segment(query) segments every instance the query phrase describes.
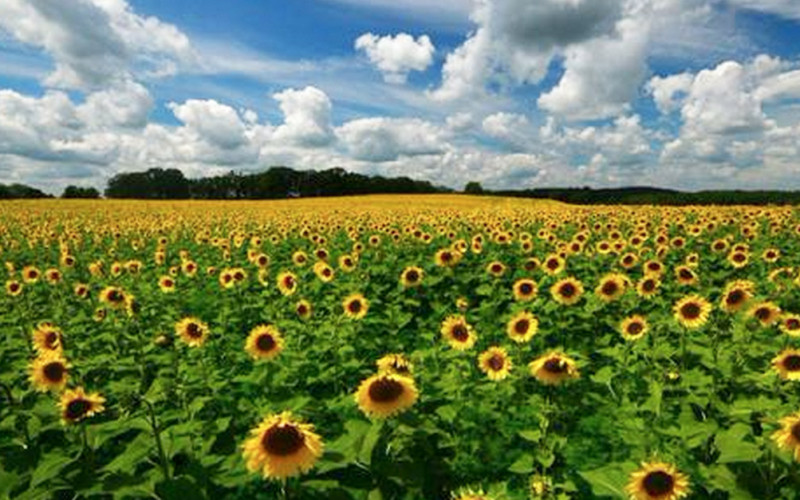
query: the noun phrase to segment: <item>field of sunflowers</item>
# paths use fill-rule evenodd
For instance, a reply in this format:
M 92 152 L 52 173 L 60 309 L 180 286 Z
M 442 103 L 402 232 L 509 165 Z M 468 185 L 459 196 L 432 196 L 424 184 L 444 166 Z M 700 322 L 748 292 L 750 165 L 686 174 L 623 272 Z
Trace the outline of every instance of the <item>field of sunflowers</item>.
M 0 204 L 0 257 L 4 283 L 0 302 L 0 499 L 62 498 L 467 499 L 633 498 L 638 500 L 800 498 L 800 212 L 784 207 L 581 207 L 541 201 L 440 195 L 239 202 L 14 201 Z

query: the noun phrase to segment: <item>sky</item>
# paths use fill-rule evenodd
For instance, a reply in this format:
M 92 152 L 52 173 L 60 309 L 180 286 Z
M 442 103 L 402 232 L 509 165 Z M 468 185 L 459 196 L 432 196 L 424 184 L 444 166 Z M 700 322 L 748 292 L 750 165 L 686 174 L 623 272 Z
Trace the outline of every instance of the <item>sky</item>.
M 654 186 L 683 189 L 800 189 L 800 0 L 260 0 L 1 0 L 0 5 L 0 183 L 24 183 L 57 195 L 68 185 L 103 187 L 114 174 L 156 167 L 181 169 L 187 177 L 259 171 L 275 165 L 318 170 L 336 167 L 370 175 L 407 176 L 460 190 L 470 180 L 491 188 Z

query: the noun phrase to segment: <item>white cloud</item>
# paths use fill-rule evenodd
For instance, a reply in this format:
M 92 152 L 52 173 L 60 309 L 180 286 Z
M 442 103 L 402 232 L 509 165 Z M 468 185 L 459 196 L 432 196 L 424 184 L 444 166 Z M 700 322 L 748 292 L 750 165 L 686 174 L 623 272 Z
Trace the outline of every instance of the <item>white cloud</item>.
M 517 114 L 504 112 L 500 112 L 487 116 L 482 123 L 482 130 L 490 136 L 503 142 L 515 150 L 523 150 L 530 145 L 534 131 L 527 117 Z
M 284 115 L 284 123 L 275 130 L 275 137 L 280 140 L 284 140 L 297 145 L 312 147 L 324 146 L 330 144 L 334 138 L 331 122 L 331 101 L 325 93 L 316 87 L 308 86 L 301 90 L 293 89 L 288 89 L 273 95 L 273 98 L 279 101 L 280 108 Z
M 176 117 L 185 125 L 185 129 L 197 137 L 223 149 L 235 149 L 246 142 L 245 131 L 245 126 L 236 110 L 229 106 L 221 104 L 214 100 L 199 100 L 191 99 L 181 104 L 174 103 L 167 104 Z
M 365 53 L 372 64 L 380 70 L 387 82 L 392 83 L 405 83 L 409 71 L 425 71 L 432 63 L 435 49 L 428 35 L 421 35 L 415 40 L 412 36 L 405 33 L 400 33 L 394 36 L 377 36 L 371 33 L 365 33 L 356 39 L 354 46 Z
M 669 75 L 665 77 L 654 76 L 647 84 L 647 90 L 651 93 L 659 111 L 664 114 L 669 113 L 677 109 L 688 91 L 691 87 L 694 77 L 692 74 L 684 72 L 679 74 Z
M 55 0 L 3 0 L 0 4 L 0 27 L 23 43 L 40 47 L 54 59 L 55 69 L 43 82 L 49 86 L 85 89 L 99 88 L 126 81 L 139 74 L 173 74 L 178 63 L 192 59 L 192 54 L 188 38 L 174 26 L 150 17 L 144 18 L 135 14 L 124 0 L 77 0 L 70 2 Z
M 145 86 L 129 80 L 117 84 L 110 88 L 92 93 L 87 96 L 85 102 L 76 109 L 82 121 L 96 128 L 104 126 L 141 127 L 146 125 L 149 113 L 153 106 L 153 99 Z
M 740 8 L 770 13 L 796 20 L 800 20 L 800 4 L 795 0 L 726 0 L 731 4 Z
M 338 128 L 336 132 L 350 156 L 356 159 L 374 162 L 383 162 L 395 160 L 402 156 L 415 156 L 442 153 L 448 149 L 447 139 L 448 135 L 442 128 L 423 120 L 416 119 L 365 118 L 350 121 Z

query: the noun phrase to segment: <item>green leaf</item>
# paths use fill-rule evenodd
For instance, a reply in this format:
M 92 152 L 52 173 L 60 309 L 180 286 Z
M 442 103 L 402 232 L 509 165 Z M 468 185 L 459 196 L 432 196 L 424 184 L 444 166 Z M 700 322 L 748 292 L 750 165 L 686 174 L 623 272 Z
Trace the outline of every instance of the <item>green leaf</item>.
M 32 475 L 30 486 L 32 488 L 49 480 L 55 477 L 69 464 L 73 461 L 73 458 L 56 453 L 52 453 L 44 456 L 37 466 Z
M 371 465 L 372 453 L 374 448 L 381 436 L 383 426 L 383 422 L 382 421 L 371 424 L 372 425 L 364 437 L 358 456 L 359 461 L 367 465 Z
M 203 492 L 197 485 L 191 477 L 187 476 L 179 476 L 179 477 L 166 480 L 156 484 L 155 491 L 162 500 L 184 500 L 188 498 L 197 499 L 206 498 Z
M 634 464 L 626 463 L 621 464 L 617 463 L 608 465 L 594 470 L 578 472 L 590 485 L 595 496 L 603 496 L 626 497 L 624 488 L 628 481 L 630 471 L 636 468 Z
M 524 439 L 531 442 L 538 442 L 541 438 L 542 434 L 540 430 L 524 430 L 519 432 L 519 435 Z
M 761 456 L 761 449 L 756 444 L 744 440 L 750 434 L 750 430 L 745 424 L 736 424 L 726 431 L 720 433 L 716 436 L 715 441 L 716 445 L 720 452 L 717 462 L 720 463 L 749 462 L 754 461 Z
M 532 472 L 534 467 L 534 459 L 532 455 L 528 453 L 525 453 L 519 457 L 508 469 L 510 472 L 520 474 L 528 474 Z

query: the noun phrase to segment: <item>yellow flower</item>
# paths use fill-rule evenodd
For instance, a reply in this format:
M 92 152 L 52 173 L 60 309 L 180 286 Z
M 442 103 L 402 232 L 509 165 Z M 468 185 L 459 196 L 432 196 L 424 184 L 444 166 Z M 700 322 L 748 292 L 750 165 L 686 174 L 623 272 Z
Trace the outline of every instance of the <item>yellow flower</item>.
M 59 404 L 63 421 L 68 424 L 75 423 L 104 411 L 105 398 L 101 397 L 98 393 L 86 393 L 81 386 L 73 390 L 66 390 L 61 396 Z
M 171 293 L 175 291 L 175 280 L 170 276 L 162 276 L 159 278 L 158 285 L 162 292 L 167 293 Z
M 451 267 L 456 265 L 461 259 L 463 255 L 462 253 L 455 250 L 446 249 L 442 249 L 437 251 L 434 257 L 434 260 L 437 266 L 444 267 Z
M 643 298 L 648 298 L 653 296 L 657 294 L 660 286 L 660 280 L 652 275 L 646 275 L 638 281 L 636 287 L 636 291 L 639 296 Z
M 176 334 L 191 347 L 198 347 L 203 345 L 206 341 L 210 333 L 207 324 L 194 317 L 186 317 L 176 323 L 175 328 Z
M 6 283 L 6 291 L 8 295 L 13 296 L 17 296 L 21 294 L 23 290 L 23 284 L 16 280 L 7 280 Z
M 253 328 L 246 339 L 245 345 L 245 349 L 255 360 L 269 360 L 273 359 L 283 350 L 284 344 L 283 338 L 277 328 L 271 325 L 260 325 Z
M 689 295 L 679 300 L 675 305 L 673 309 L 675 319 L 684 327 L 690 329 L 695 329 L 704 325 L 708 320 L 712 307 L 710 303 L 705 299 L 697 295 Z
M 521 343 L 527 342 L 538 332 L 538 319 L 532 314 L 525 311 L 521 311 L 511 318 L 507 325 L 507 334 L 514 342 Z
M 101 302 L 105 303 L 112 307 L 117 308 L 124 307 L 126 298 L 126 294 L 122 288 L 112 286 L 108 286 L 101 291 L 99 297 Z
M 517 279 L 512 288 L 514 297 L 518 301 L 529 301 L 534 299 L 538 293 L 538 286 L 534 280 L 527 278 Z
M 800 350 L 789 348 L 784 350 L 772 360 L 773 369 L 777 372 L 781 379 L 792 381 L 800 380 Z
M 297 276 L 293 273 L 285 271 L 278 274 L 277 279 L 277 285 L 280 292 L 285 296 L 289 296 L 295 293 L 296 289 L 297 291 L 298 283 Z
M 644 317 L 637 315 L 633 315 L 623 320 L 620 327 L 621 336 L 627 340 L 635 341 L 640 339 L 647 333 L 648 327 L 648 323 Z
M 781 429 L 772 434 L 772 438 L 780 448 L 792 453 L 795 461 L 800 462 L 800 410 L 794 414 L 786 416 L 780 419 Z
M 727 312 L 735 312 L 743 308 L 746 303 L 752 298 L 755 287 L 753 282 L 746 280 L 737 280 L 727 284 L 724 290 L 720 303 L 721 308 Z
M 497 261 L 493 261 L 488 264 L 486 268 L 487 273 L 494 277 L 499 277 L 503 275 L 506 270 L 506 266 L 501 262 Z
M 478 361 L 478 365 L 481 371 L 485 373 L 490 380 L 497 381 L 505 379 L 511 371 L 513 365 L 511 359 L 508 355 L 506 350 L 500 347 L 491 347 L 479 355 Z
M 579 301 L 584 292 L 583 284 L 580 281 L 573 277 L 568 277 L 560 280 L 553 285 L 550 289 L 551 295 L 555 301 L 563 305 L 573 305 Z
M 33 331 L 33 344 L 34 348 L 38 353 L 43 354 L 54 352 L 61 353 L 63 349 L 63 333 L 57 326 L 48 323 L 38 325 Z
M 579 378 L 579 372 L 574 360 L 561 352 L 556 351 L 552 351 L 528 363 L 530 374 L 546 385 L 558 385 L 568 380 Z
M 787 313 L 782 316 L 780 325 L 779 327 L 782 332 L 792 337 L 800 337 L 800 315 Z
M 556 254 L 551 254 L 546 257 L 542 264 L 542 269 L 549 275 L 554 276 L 559 274 L 564 271 L 566 265 L 566 261 L 560 256 Z
M 424 270 L 416 266 L 409 266 L 404 269 L 401 274 L 400 279 L 401 284 L 406 288 L 415 287 L 419 286 L 421 284 L 424 277 Z
M 459 315 L 451 315 L 443 321 L 440 331 L 443 336 L 453 349 L 460 350 L 465 350 L 471 348 L 474 344 L 476 340 L 476 336 L 471 325 L 468 324 L 463 316 Z
M 50 390 L 57 391 L 63 389 L 67 382 L 69 365 L 59 352 L 54 351 L 43 354 L 36 358 L 30 365 L 30 380 L 38 391 L 44 392 Z
M 379 372 L 386 372 L 395 373 L 401 375 L 410 375 L 413 370 L 413 364 L 402 354 L 387 354 L 379 359 L 376 363 Z
M 689 495 L 689 479 L 673 465 L 659 462 L 642 463 L 641 468 L 631 474 L 626 490 L 630 496 L 631 500 L 676 500 Z
M 768 326 L 774 323 L 779 319 L 781 312 L 780 308 L 776 305 L 770 302 L 762 302 L 752 306 L 748 311 L 748 315 L 758 320 L 762 326 Z
M 361 411 L 371 418 L 385 418 L 404 411 L 413 406 L 418 397 L 418 391 L 412 378 L 397 374 L 384 372 L 372 376 L 362 381 L 355 395 L 355 399 Z
M 354 293 L 347 296 L 342 303 L 345 315 L 350 318 L 359 320 L 366 316 L 369 307 L 369 303 L 361 293 Z
M 304 299 L 299 301 L 298 301 L 295 307 L 295 311 L 301 319 L 308 319 L 312 314 L 313 309 L 311 303 Z
M 302 474 L 311 469 L 322 454 L 323 446 L 321 437 L 315 433 L 313 425 L 296 420 L 289 411 L 265 417 L 257 427 L 251 430 L 251 436 L 243 445 L 243 456 L 246 461 L 246 467 L 251 472 L 260 472 L 265 479 L 282 479 Z
M 605 301 L 610 302 L 617 299 L 623 295 L 625 291 L 627 283 L 627 277 L 617 273 L 611 273 L 602 277 L 595 291 L 595 294 Z
M 324 282 L 331 282 L 334 278 L 334 270 L 327 262 L 323 261 L 319 261 L 314 264 L 313 269 L 314 272 L 319 279 Z

